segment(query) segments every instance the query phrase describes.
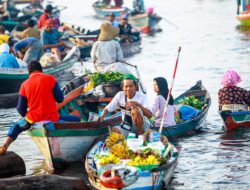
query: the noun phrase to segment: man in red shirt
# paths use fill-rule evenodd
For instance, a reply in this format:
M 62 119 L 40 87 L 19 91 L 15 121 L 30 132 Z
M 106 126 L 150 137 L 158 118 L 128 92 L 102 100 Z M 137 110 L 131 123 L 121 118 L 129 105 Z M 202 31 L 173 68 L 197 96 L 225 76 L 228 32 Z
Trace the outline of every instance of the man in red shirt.
M 13 124 L 8 133 L 7 139 L 2 147 L 0 147 L 0 154 L 4 154 L 7 150 L 9 146 L 17 137 L 21 132 L 26 130 L 30 128 L 33 123 L 43 121 L 50 121 L 57 122 L 61 120 L 80 122 L 80 117 L 76 116 L 69 115 L 60 117 L 57 110 L 56 102 L 61 103 L 64 99 L 64 95 L 55 79 L 52 75 L 44 74 L 42 72 L 42 67 L 38 61 L 32 61 L 28 63 L 28 70 L 30 77 L 22 83 L 19 93 L 19 98 L 18 100 L 17 111 L 24 118 Z
M 45 26 L 45 22 L 47 19 L 51 19 L 52 17 L 53 12 L 53 8 L 52 5 L 48 4 L 50 5 L 47 5 L 44 12 L 41 16 L 38 23 L 38 28 L 40 29 L 44 27 Z

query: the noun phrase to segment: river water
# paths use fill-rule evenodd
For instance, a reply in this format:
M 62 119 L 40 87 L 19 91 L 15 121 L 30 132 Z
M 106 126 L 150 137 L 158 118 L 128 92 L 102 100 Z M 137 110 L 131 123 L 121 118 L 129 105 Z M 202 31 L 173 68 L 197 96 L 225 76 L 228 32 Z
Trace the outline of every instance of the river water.
M 250 189 L 250 153 L 249 149 L 250 143 L 250 129 L 242 129 L 231 132 L 225 132 L 222 126 L 222 122 L 217 111 L 218 105 L 217 95 L 218 91 L 221 87 L 220 82 L 222 76 L 225 71 L 229 69 L 234 69 L 240 74 L 242 81 L 239 86 L 250 90 L 250 35 L 237 29 L 238 22 L 235 18 L 236 10 L 236 0 L 187 0 L 183 1 L 165 0 L 145 0 L 146 7 L 154 7 L 156 12 L 168 21 L 162 20 L 159 26 L 163 31 L 151 36 L 143 35 L 142 48 L 141 53 L 127 59 L 127 61 L 138 66 L 143 82 L 147 89 L 148 97 L 152 102 L 155 96 L 152 81 L 154 77 L 163 76 L 171 81 L 178 46 L 182 47 L 176 79 L 174 85 L 173 94 L 175 97 L 180 94 L 201 79 L 204 85 L 208 90 L 212 98 L 212 102 L 203 131 L 195 135 L 179 139 L 176 142 L 181 148 L 180 160 L 169 189 Z M 62 21 L 80 25 L 92 29 L 99 27 L 102 22 L 94 17 L 94 12 L 91 6 L 92 0 L 86 0 L 82 1 L 76 0 L 57 0 L 54 4 L 67 6 L 67 9 L 62 12 L 61 17 Z M 10 150 L 14 151 L 22 157 L 25 161 L 27 169 L 27 175 L 47 173 L 42 164 L 43 158 L 36 146 L 26 133 L 22 133 L 13 145 L 11 145 Z M 19 118 L 15 109 L 0 109 L 0 144 L 3 143 L 9 127 L 11 123 Z M 60 81 L 61 85 L 66 82 L 72 77 L 84 73 L 84 69 L 92 65 L 88 59 L 82 66 L 78 63 L 72 68 L 64 73 Z M 132 0 L 126 0 L 125 4 L 131 8 Z M 167 21 L 175 24 L 178 28 L 171 25 Z

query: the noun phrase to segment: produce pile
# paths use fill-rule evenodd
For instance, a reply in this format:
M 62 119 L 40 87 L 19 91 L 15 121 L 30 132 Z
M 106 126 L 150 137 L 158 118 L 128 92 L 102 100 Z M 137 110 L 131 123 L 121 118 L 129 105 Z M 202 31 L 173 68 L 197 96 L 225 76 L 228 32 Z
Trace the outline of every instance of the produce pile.
M 196 109 L 202 110 L 203 107 L 205 103 L 204 101 L 201 101 L 196 98 L 194 97 L 196 96 L 191 95 L 193 96 L 185 97 L 185 99 L 182 99 L 177 102 L 180 104 L 184 104 L 192 107 Z
M 145 142 L 142 135 L 137 138 L 134 137 L 132 138 L 125 139 L 123 133 L 122 135 L 114 132 L 113 131 L 104 142 L 100 141 L 98 145 L 96 146 L 95 151 L 93 156 L 96 168 L 98 172 L 102 172 L 111 169 L 116 166 L 132 166 L 137 167 L 139 171 L 150 170 L 157 167 L 162 164 L 165 164 L 171 156 L 172 152 L 172 147 L 170 142 L 167 149 L 160 141 L 149 142 Z
M 96 84 L 94 85 L 97 86 L 101 84 L 103 82 L 121 82 L 124 76 L 124 75 L 118 72 L 112 72 L 105 74 L 104 74 L 100 72 L 99 73 L 95 73 L 90 77 L 90 81 L 92 81 Z

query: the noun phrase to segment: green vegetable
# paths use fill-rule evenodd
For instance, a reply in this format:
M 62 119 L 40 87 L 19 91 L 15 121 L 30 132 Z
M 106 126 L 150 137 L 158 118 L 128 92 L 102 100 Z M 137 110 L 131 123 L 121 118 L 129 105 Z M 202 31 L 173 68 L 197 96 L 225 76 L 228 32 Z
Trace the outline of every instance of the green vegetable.
M 194 97 L 196 96 L 188 96 L 190 97 L 185 97 L 185 99 L 182 99 L 178 101 L 179 104 L 183 104 L 188 105 L 195 108 L 196 109 L 200 109 L 198 110 L 202 109 L 202 108 L 205 103 L 204 101 L 200 101 L 196 98 Z
M 101 84 L 103 82 L 113 82 L 117 81 L 118 82 L 122 81 L 122 80 L 124 76 L 124 75 L 118 72 L 112 72 L 105 74 L 98 72 L 100 73 L 96 73 L 91 76 L 93 77 L 90 77 L 90 81 L 91 81 L 95 82 L 95 86 L 97 86 Z

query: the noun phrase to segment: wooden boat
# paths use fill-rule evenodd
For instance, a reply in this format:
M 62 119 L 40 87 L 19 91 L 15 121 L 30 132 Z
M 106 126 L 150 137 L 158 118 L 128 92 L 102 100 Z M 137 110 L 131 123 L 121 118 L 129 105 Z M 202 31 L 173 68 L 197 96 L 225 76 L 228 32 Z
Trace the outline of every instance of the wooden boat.
M 11 0 L 16 4 L 22 4 L 31 3 L 33 1 L 31 0 Z
M 95 3 L 91 6 L 93 7 L 97 17 L 102 19 L 106 19 L 106 16 L 111 13 L 112 13 L 116 16 L 114 17 L 119 17 L 124 10 L 125 12 L 125 8 L 121 7 L 106 7 L 105 5 L 101 6 L 100 4 Z
M 237 14 L 236 18 L 241 22 L 241 25 L 245 26 L 250 27 L 250 1 L 246 0 L 238 0 L 237 3 Z
M 141 46 L 141 40 L 138 40 L 140 41 L 129 43 L 131 44 L 121 43 L 120 42 L 121 49 L 122 47 L 123 55 L 126 58 L 138 53 L 140 53 L 141 49 L 140 44 Z
M 175 169 L 178 163 L 179 156 L 179 152 L 174 146 L 174 151 L 173 155 L 168 161 L 166 164 L 153 169 L 148 171 L 143 171 L 139 172 L 139 177 L 137 181 L 126 187 L 120 188 L 123 190 L 142 190 L 161 189 L 164 187 L 168 186 L 169 183 L 173 175 Z M 114 190 L 117 188 L 107 188 L 103 186 L 100 182 L 100 173 L 99 175 L 97 171 L 93 166 L 92 162 L 93 163 L 92 159 L 88 158 L 88 154 L 85 160 L 85 168 L 88 175 L 88 178 L 91 185 L 92 186 L 96 189 L 101 189 L 105 190 L 106 189 Z
M 151 33 L 154 29 L 154 28 L 159 22 L 162 18 L 159 16 L 154 14 L 150 14 L 144 13 L 146 14 L 140 14 L 133 16 L 129 16 L 129 23 L 134 27 L 147 34 Z
M 29 77 L 28 73 L 27 68 L 0 68 L 0 108 L 5 108 L 16 107 L 18 99 L 18 92 L 21 85 L 23 81 L 24 81 Z M 77 58 L 73 57 L 72 57 L 67 60 L 57 64 L 49 65 L 51 66 L 44 67 L 44 73 L 49 74 L 51 74 L 57 77 L 57 74 L 66 69 L 72 66 L 73 66 L 73 64 L 77 62 Z
M 234 112 L 227 110 L 220 110 L 219 113 L 227 130 L 231 130 L 236 129 L 242 127 L 250 127 L 250 111 L 242 111 Z
M 194 118 L 183 122 L 177 123 L 177 125 L 166 127 L 163 128 L 162 133 L 169 138 L 173 139 L 176 138 L 186 135 L 191 134 L 201 129 L 204 122 L 206 118 L 208 111 L 209 108 L 211 104 L 211 98 L 208 92 L 203 85 L 201 81 L 198 81 L 196 85 L 192 87 L 188 90 L 179 96 L 175 99 L 175 104 L 178 104 L 178 101 L 186 97 L 194 95 L 197 98 L 203 101 L 205 101 L 206 106 L 204 107 L 203 111 Z M 159 129 L 154 127 L 151 129 L 157 130 Z

